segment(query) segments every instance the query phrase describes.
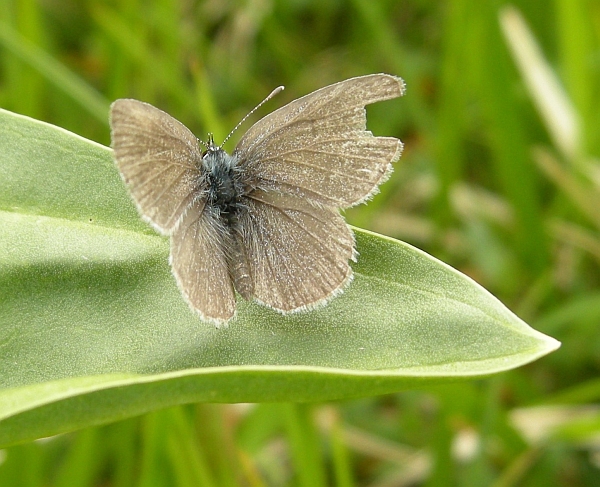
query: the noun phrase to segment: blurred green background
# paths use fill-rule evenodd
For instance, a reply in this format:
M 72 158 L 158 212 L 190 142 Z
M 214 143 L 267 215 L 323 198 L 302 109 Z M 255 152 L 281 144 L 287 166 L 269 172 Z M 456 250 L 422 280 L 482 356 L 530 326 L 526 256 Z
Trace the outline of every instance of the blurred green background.
M 384 71 L 404 77 L 408 88 L 405 98 L 369 107 L 369 127 L 375 134 L 401 137 L 407 147 L 392 176 L 372 202 L 346 213 L 350 223 L 410 242 L 473 277 L 535 328 L 563 342 L 562 349 L 526 367 L 485 380 L 458 383 L 335 404 L 192 405 L 0 450 L 0 486 L 441 486 L 569 486 L 600 485 L 600 294 L 598 290 L 600 249 L 600 2 L 589 0 L 468 1 L 276 0 L 221 1 L 163 0 L 0 0 L 0 107 L 49 122 L 108 145 L 108 104 L 118 97 L 132 97 L 153 103 L 182 121 L 203 139 L 210 130 L 218 141 L 274 87 L 283 84 L 287 89 L 258 112 L 253 120 L 288 101 L 330 83 L 358 75 Z

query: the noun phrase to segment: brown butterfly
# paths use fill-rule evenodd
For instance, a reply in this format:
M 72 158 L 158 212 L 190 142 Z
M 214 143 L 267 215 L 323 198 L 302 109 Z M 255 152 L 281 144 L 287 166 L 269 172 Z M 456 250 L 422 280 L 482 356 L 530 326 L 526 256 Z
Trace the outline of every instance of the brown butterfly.
M 367 130 L 365 105 L 402 96 L 406 88 L 402 79 L 384 73 L 353 78 L 325 87 L 294 101 L 264 117 L 252 126 L 240 140 L 231 156 L 214 144 L 212 136 L 203 144 L 182 124 L 164 112 L 148 104 L 130 99 L 116 100 L 111 107 L 112 146 L 117 165 L 142 216 L 159 232 L 171 238 L 170 264 L 180 290 L 191 308 L 203 319 L 219 326 L 234 317 L 236 305 L 235 290 L 247 300 L 254 300 L 285 314 L 315 308 L 340 293 L 353 277 L 349 261 L 355 259 L 354 236 L 339 211 L 363 202 L 373 195 L 391 172 L 391 163 L 399 159 L 403 147 L 400 140 L 390 137 L 375 137 Z

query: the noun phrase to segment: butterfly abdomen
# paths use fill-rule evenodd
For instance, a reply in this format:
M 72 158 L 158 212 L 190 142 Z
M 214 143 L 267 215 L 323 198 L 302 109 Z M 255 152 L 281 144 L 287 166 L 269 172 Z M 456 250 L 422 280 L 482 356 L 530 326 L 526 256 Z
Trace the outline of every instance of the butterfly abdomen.
M 207 208 L 220 222 L 219 233 L 229 273 L 236 290 L 246 299 L 252 299 L 253 293 L 253 286 L 247 260 L 243 250 L 243 231 L 239 224 L 239 214 L 244 207 L 243 200 L 248 191 L 242 177 L 242 173 L 237 164 L 238 160 L 236 156 L 231 156 L 221 149 L 209 149 L 202 158 L 202 172 L 206 182 L 207 192 Z

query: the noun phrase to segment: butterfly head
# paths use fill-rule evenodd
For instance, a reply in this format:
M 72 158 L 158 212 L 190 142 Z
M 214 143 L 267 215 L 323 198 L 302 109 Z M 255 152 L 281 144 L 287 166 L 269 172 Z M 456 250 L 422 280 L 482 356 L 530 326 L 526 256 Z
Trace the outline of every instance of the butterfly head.
M 205 148 L 205 150 L 202 154 L 203 159 L 206 155 L 213 153 L 212 154 L 216 153 L 220 151 L 222 152 L 223 151 L 222 146 L 217 146 L 214 141 L 214 137 L 212 133 L 209 133 L 207 142 L 199 141 Z

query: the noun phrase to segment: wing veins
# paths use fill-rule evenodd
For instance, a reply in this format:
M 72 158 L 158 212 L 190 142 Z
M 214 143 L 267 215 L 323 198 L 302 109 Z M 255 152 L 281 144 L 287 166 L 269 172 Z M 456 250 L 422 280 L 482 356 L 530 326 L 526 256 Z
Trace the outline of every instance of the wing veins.
M 250 147 L 254 147 L 259 142 L 263 144 L 274 136 L 278 134 L 283 130 L 297 123 L 300 123 L 306 121 L 315 121 L 307 117 L 300 118 L 302 115 L 307 113 L 310 115 L 316 110 L 324 106 L 339 96 L 339 88 L 335 90 L 335 96 L 323 99 L 321 103 L 317 103 L 319 97 L 314 97 L 310 104 L 306 105 L 303 109 L 299 109 L 294 117 L 290 118 L 290 120 L 281 124 L 276 129 L 271 131 L 262 139 L 256 139 L 255 143 L 251 144 Z M 335 114 L 340 112 L 331 112 Z M 286 106 L 279 109 L 286 108 Z M 314 92 L 310 95 L 314 95 Z M 277 111 L 272 113 L 276 113 Z
M 260 178 L 262 182 L 271 183 L 277 187 L 286 187 L 291 189 L 291 193 L 293 194 L 295 189 L 301 190 L 305 193 L 316 195 L 315 199 L 323 199 L 334 203 L 341 208 L 345 203 L 344 199 L 337 198 L 333 198 L 329 196 L 322 193 L 319 193 L 309 188 L 295 184 L 291 184 L 274 180 L 274 179 L 265 178 L 261 176 Z
M 140 182 L 139 187 L 143 187 L 147 185 L 148 183 L 153 181 L 163 175 L 172 168 L 170 167 L 172 166 L 165 166 L 164 168 L 152 175 L 152 177 L 145 179 L 141 184 Z M 179 180 L 186 172 L 186 170 L 182 170 L 174 179 Z
M 345 173 L 340 171 L 336 171 L 325 167 L 313 164 L 300 160 L 288 158 L 286 160 L 285 156 L 282 160 L 292 162 L 295 164 L 303 166 L 308 167 L 327 173 L 334 175 L 342 176 L 345 178 L 361 181 L 365 181 L 364 177 L 354 175 L 350 173 Z M 334 153 L 326 153 L 314 151 L 307 151 L 310 152 L 331 155 L 339 155 Z M 356 157 L 352 156 L 347 159 L 352 159 L 356 158 L 363 159 L 370 159 L 366 157 Z M 275 160 L 278 158 L 274 157 L 264 160 Z
M 265 232 L 266 228 L 261 226 L 256 223 L 258 223 L 255 215 L 250 212 L 250 217 L 255 221 L 255 227 L 259 227 L 263 243 L 268 240 L 265 237 Z M 267 253 L 263 253 L 264 258 L 272 276 L 277 276 L 272 265 L 271 259 L 268 258 Z M 278 296 L 282 296 L 280 285 L 278 279 L 273 279 L 272 282 L 274 281 Z M 282 259 L 288 275 L 289 276 L 291 275 L 285 259 Z M 281 256 L 278 249 L 276 247 L 275 251 Z M 268 235 L 270 238 L 270 231 Z
M 317 243 L 321 242 L 317 235 L 310 231 L 302 224 L 287 213 L 291 209 L 283 209 L 278 207 L 273 204 L 268 204 L 273 208 L 284 216 L 284 217 L 298 228 L 310 236 Z M 297 211 L 311 217 L 316 217 L 312 214 L 301 210 L 291 210 L 293 211 Z M 335 240 L 338 244 L 343 245 L 343 243 L 336 239 Z M 317 218 L 314 218 L 322 223 L 324 221 Z M 275 250 L 279 252 L 277 246 L 275 246 Z M 329 260 L 332 262 L 336 262 L 336 260 Z
M 167 191 L 169 191 L 179 179 L 185 172 L 185 170 L 178 175 L 176 179 L 170 182 L 162 191 L 162 192 L 153 199 L 151 205 L 153 205 L 163 197 Z
M 137 167 L 154 162 L 161 161 L 165 159 L 160 159 L 156 157 L 150 157 L 146 156 L 141 158 L 136 158 L 136 162 L 132 164 L 128 164 L 128 167 L 132 168 Z M 176 166 L 181 167 L 187 170 L 191 170 L 195 168 L 192 165 L 188 166 L 178 162 L 173 161 L 169 161 L 169 166 Z M 163 151 L 166 152 L 168 151 Z
M 281 211 L 283 209 L 279 207 L 276 204 L 264 199 L 257 198 L 251 194 L 247 196 L 257 202 L 258 202 Z M 318 218 L 312 213 L 307 210 L 299 209 L 295 209 L 292 211 L 297 211 L 303 214 L 314 218 L 321 223 L 326 223 L 325 219 Z M 290 208 L 285 208 L 288 210 Z

